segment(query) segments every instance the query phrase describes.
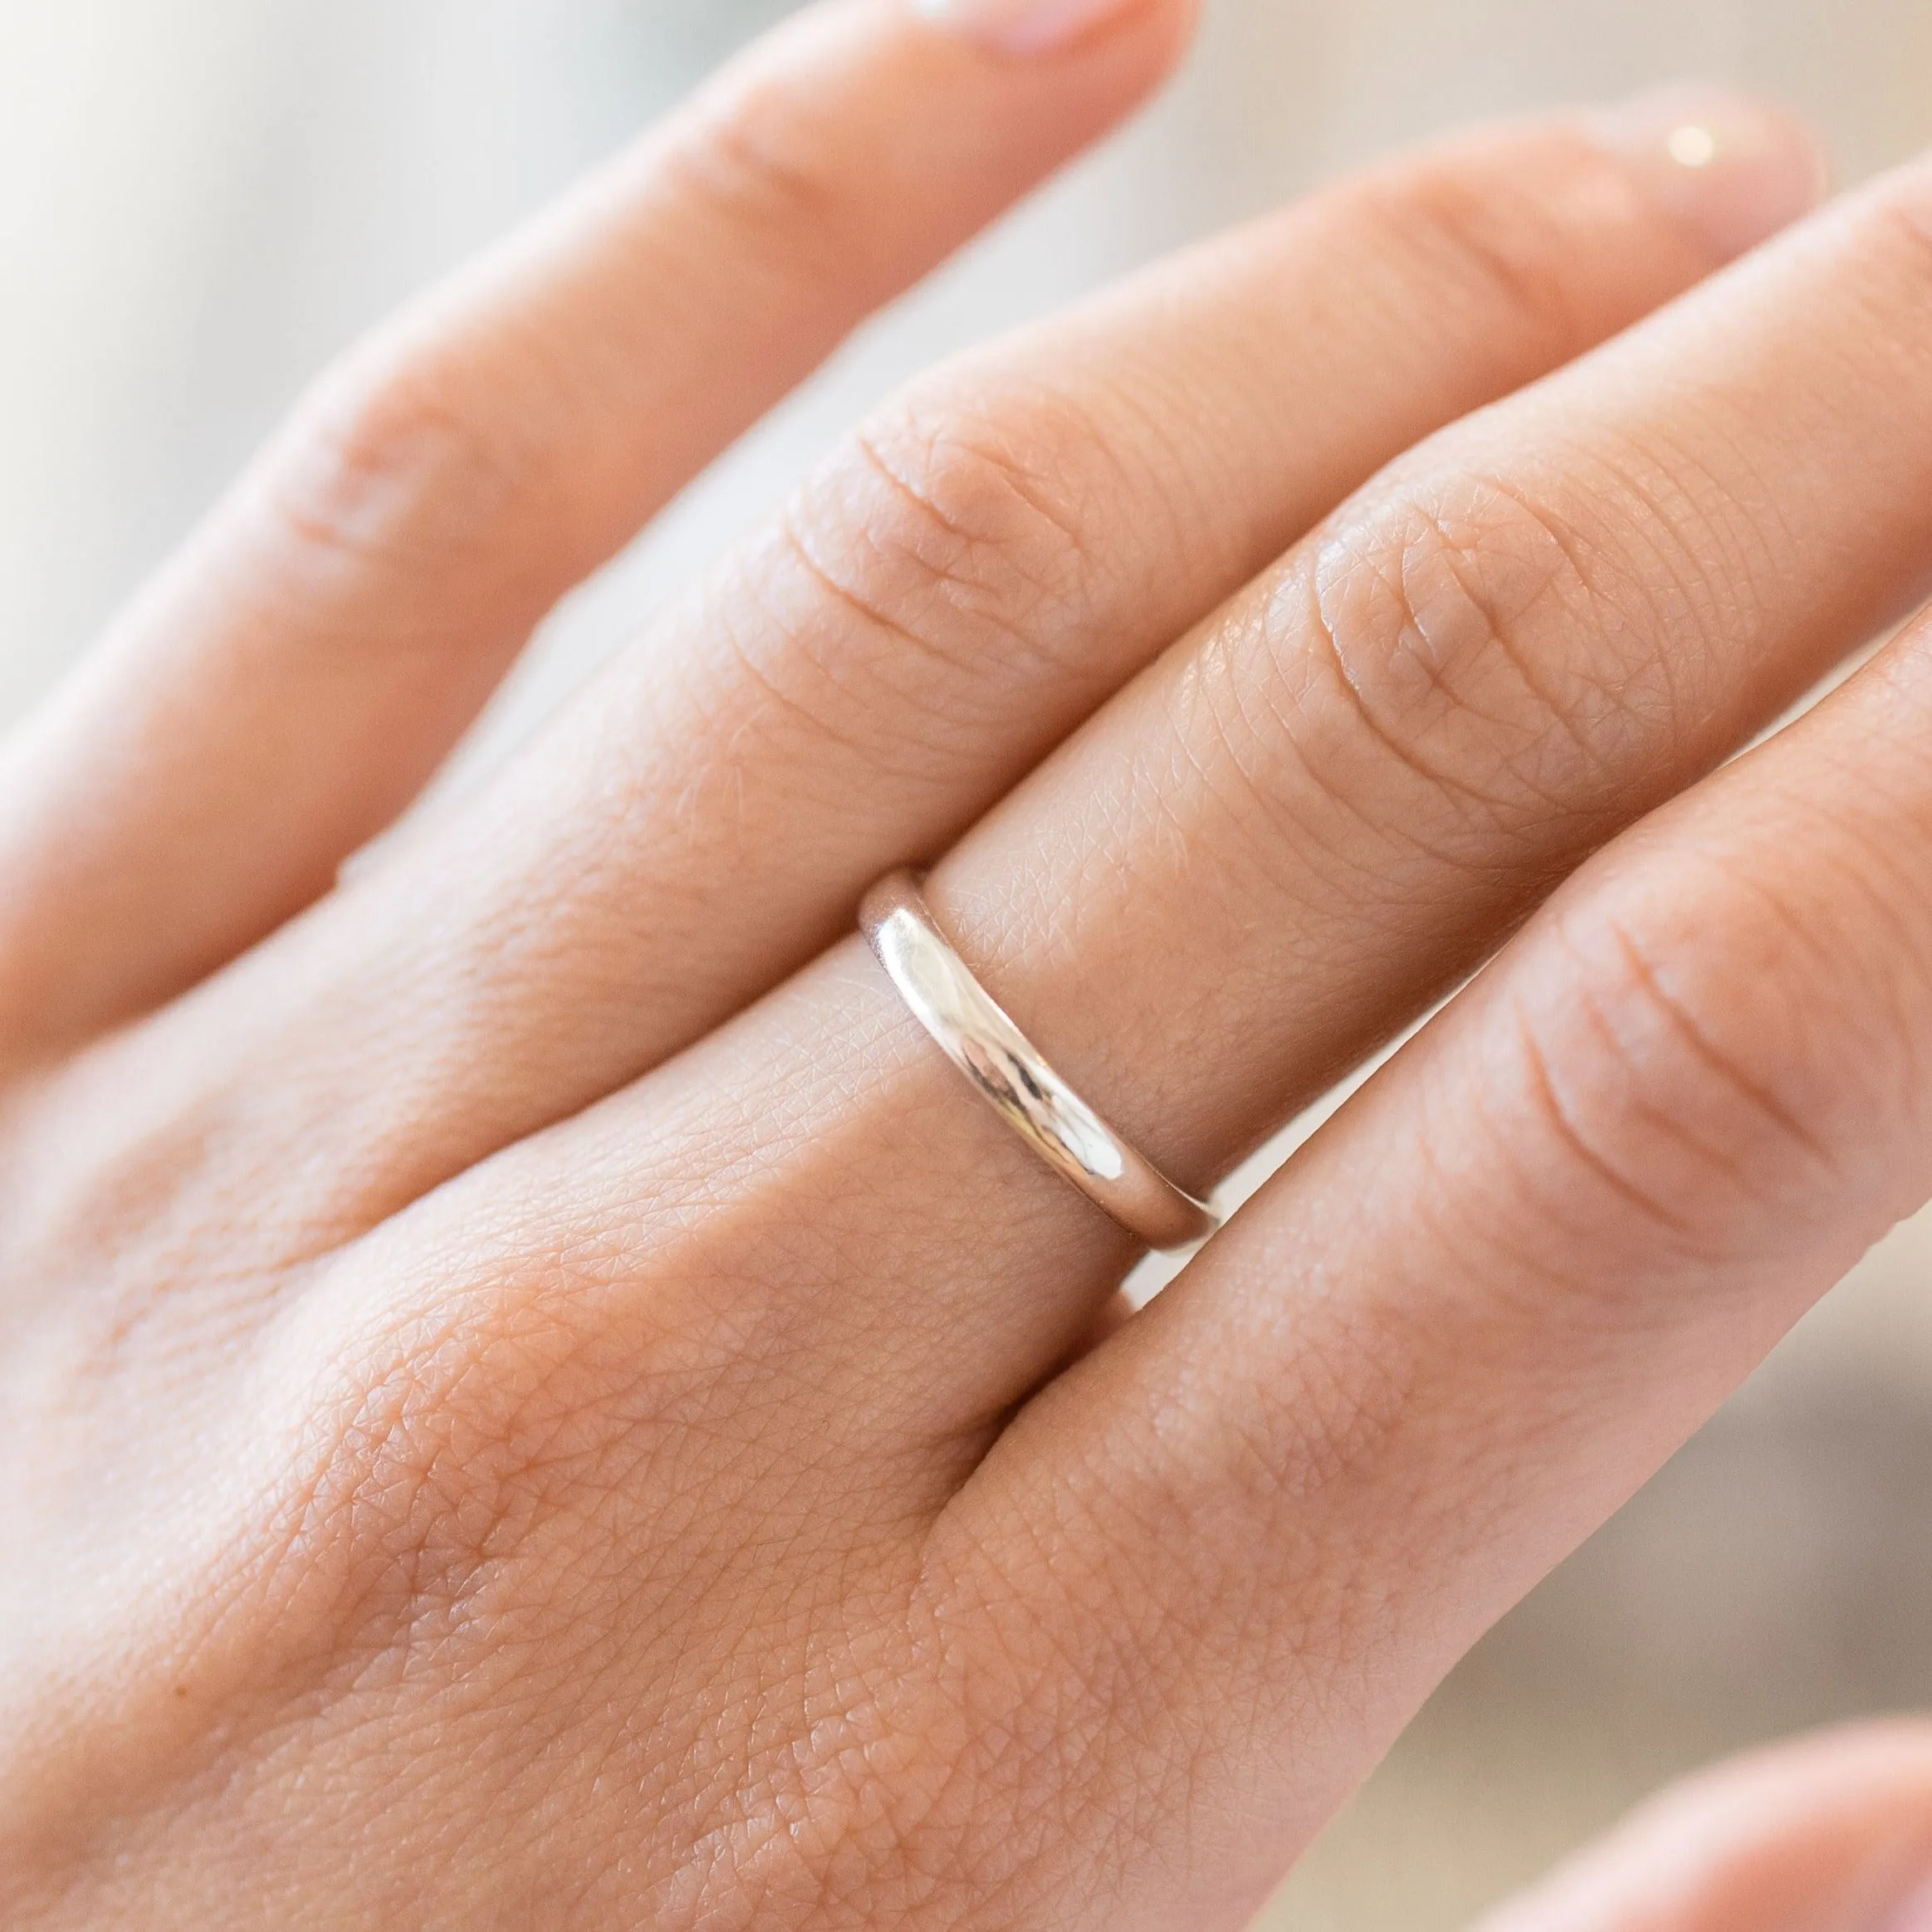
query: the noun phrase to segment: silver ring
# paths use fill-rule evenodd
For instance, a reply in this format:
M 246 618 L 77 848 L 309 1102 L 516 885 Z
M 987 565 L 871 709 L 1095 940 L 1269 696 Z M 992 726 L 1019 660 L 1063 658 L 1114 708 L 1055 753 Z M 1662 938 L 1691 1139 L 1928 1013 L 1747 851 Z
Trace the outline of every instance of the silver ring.
M 912 873 L 901 871 L 879 882 L 863 901 L 859 920 L 873 951 L 912 1015 L 993 1108 L 1041 1158 L 1148 1247 L 1164 1252 L 1194 1246 L 1217 1230 L 1223 1218 L 1214 1207 L 1178 1188 L 1074 1093 L 977 981 L 935 923 Z

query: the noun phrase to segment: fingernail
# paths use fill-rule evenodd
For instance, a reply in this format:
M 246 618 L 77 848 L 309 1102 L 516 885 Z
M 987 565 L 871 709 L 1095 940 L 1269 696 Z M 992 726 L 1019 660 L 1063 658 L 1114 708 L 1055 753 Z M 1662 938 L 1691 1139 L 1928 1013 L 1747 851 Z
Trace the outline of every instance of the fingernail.
M 1601 141 L 1633 166 L 1661 204 L 1696 231 L 1723 261 L 1741 254 L 1813 208 L 1826 192 L 1828 171 L 1821 144 L 1796 115 L 1775 106 L 1719 91 L 1679 87 L 1651 93 L 1595 116 L 1594 130 Z
M 1928 1883 L 1909 1895 L 1885 1923 L 1883 1932 L 1932 1932 L 1932 1883 Z
M 937 26 L 957 33 L 999 53 L 1021 56 L 1046 55 L 1067 45 L 1111 16 L 1124 12 L 1137 0 L 911 0 L 916 12 Z

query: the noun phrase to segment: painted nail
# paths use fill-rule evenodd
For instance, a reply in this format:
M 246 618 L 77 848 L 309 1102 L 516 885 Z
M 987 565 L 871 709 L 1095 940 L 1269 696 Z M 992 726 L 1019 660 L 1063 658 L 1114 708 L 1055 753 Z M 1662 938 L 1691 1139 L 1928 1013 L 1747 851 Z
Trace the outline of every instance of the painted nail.
M 1124 12 L 1138 0 L 911 0 L 916 12 L 932 23 L 972 40 L 998 53 L 1016 56 L 1045 55 L 1059 50 L 1113 15 Z
M 1675 87 L 1646 95 L 1593 117 L 1597 139 L 1633 166 L 1661 203 L 1698 232 L 1722 260 L 1740 254 L 1814 208 L 1826 190 L 1828 171 L 1821 144 L 1804 123 L 1785 110 L 1725 92 Z
M 1911 1893 L 1885 1922 L 1884 1932 L 1932 1932 L 1932 1883 L 1929 1883 Z

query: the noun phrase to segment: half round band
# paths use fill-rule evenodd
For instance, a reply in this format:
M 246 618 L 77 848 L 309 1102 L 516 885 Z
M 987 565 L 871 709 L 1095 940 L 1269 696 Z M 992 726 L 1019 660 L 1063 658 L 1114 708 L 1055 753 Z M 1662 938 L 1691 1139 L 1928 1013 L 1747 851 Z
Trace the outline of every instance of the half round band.
M 1216 1230 L 1222 1219 L 1213 1207 L 1178 1188 L 1074 1093 L 975 977 L 932 918 L 916 874 L 902 870 L 879 882 L 861 904 L 860 923 L 879 961 L 912 1014 L 987 1103 L 1039 1157 L 1151 1249 L 1168 1252 L 1195 1245 Z

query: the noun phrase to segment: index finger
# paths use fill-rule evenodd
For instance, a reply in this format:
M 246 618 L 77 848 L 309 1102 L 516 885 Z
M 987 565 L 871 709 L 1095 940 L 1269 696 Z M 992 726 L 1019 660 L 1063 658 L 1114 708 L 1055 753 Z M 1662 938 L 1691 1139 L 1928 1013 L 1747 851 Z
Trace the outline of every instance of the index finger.
M 629 539 L 700 467 L 800 380 L 872 309 L 914 280 L 1129 108 L 1167 68 L 1186 32 L 1189 0 L 1159 0 L 1061 52 L 1018 61 L 921 23 L 904 0 L 829 0 L 769 35 L 674 115 L 512 241 L 371 337 L 318 385 L 279 438 L 85 668 L 0 761 L 0 1035 L 9 1054 L 67 1044 L 191 985 L 326 889 L 340 860 L 412 798 L 550 604 Z

